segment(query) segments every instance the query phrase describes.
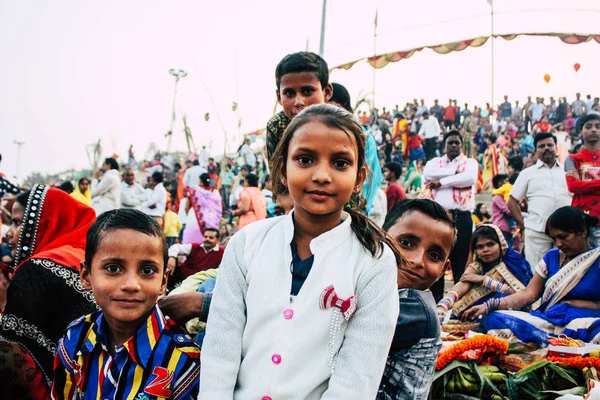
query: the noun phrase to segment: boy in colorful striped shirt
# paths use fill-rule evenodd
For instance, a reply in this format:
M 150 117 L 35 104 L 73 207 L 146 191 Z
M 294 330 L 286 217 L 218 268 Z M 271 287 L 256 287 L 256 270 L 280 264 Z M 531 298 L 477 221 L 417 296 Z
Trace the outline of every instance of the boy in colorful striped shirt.
M 87 234 L 85 262 L 82 263 L 80 275 L 84 287 L 92 291 L 101 310 L 81 318 L 70 325 L 63 339 L 59 341 L 54 367 L 55 373 L 52 389 L 52 399 L 121 399 L 126 400 L 174 399 L 196 399 L 199 390 L 200 350 L 186 332 L 173 321 L 164 316 L 156 303 L 158 296 L 164 292 L 167 281 L 165 270 L 168 249 L 162 229 L 152 218 L 137 210 L 121 209 L 102 213 Z

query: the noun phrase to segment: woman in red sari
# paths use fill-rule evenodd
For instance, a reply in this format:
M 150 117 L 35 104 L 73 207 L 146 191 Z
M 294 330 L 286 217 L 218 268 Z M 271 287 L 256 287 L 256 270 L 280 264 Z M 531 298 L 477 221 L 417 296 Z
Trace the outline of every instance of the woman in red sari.
M 17 197 L 12 210 L 12 224 L 8 235 L 14 258 L 14 264 L 10 266 L 3 265 L 0 275 L 0 361 L 0 399 L 48 399 L 53 375 L 53 362 L 58 342 L 70 322 L 97 309 L 92 293 L 84 289 L 79 278 L 79 266 L 84 257 L 87 230 L 96 218 L 92 208 L 81 203 L 62 191 L 37 184 L 31 191 L 23 193 Z

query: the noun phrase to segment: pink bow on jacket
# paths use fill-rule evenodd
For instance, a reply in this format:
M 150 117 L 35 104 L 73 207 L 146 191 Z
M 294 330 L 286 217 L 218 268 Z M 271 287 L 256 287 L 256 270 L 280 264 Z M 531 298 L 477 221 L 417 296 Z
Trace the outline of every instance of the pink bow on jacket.
M 357 306 L 357 301 L 355 296 L 351 296 L 347 299 L 343 299 L 337 296 L 333 285 L 331 285 L 326 288 L 322 291 L 319 301 L 320 309 L 325 310 L 334 306 L 340 308 L 344 317 L 347 322 L 356 310 Z

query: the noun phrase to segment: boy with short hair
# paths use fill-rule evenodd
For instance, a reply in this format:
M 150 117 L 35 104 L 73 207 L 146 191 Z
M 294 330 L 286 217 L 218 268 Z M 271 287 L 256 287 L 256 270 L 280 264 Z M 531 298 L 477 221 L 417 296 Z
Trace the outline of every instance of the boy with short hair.
M 329 81 L 329 67 L 323 58 L 313 52 L 297 52 L 285 56 L 276 67 L 276 93 L 277 99 L 283 110 L 275 115 L 268 121 L 266 129 L 267 133 L 267 154 L 269 162 L 285 130 L 296 114 L 309 105 L 327 103 L 333 94 L 333 89 Z
M 165 292 L 166 282 L 167 244 L 161 227 L 150 217 L 139 211 L 130 208 L 104 212 L 88 230 L 85 260 L 81 266 L 80 277 L 85 289 L 92 290 L 100 310 L 77 320 L 70 325 L 64 337 L 59 342 L 54 365 L 55 374 L 52 390 L 52 399 L 117 398 L 145 399 L 158 398 L 181 399 L 196 399 L 199 390 L 200 350 L 183 329 L 172 320 L 164 316 L 156 303 L 158 296 Z
M 406 199 L 395 204 L 387 215 L 383 228 L 398 244 L 401 253 L 406 262 L 398 266 L 398 281 L 400 309 L 396 330 L 377 397 L 378 400 L 414 399 L 419 400 L 426 400 L 431 386 L 438 353 L 441 346 L 440 331 L 435 302 L 432 294 L 428 289 L 442 276 L 449 266 L 448 259 L 456 238 L 455 223 L 448 211 L 434 201 L 425 199 Z

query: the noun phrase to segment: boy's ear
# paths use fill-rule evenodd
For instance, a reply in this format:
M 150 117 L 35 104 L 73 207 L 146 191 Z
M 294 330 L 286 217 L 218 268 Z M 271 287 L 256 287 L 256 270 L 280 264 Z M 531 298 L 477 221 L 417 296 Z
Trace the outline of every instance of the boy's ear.
M 451 270 L 451 263 L 449 259 L 445 262 L 444 268 L 443 268 L 439 278 L 442 278 L 444 276 L 445 272 Z
M 168 280 L 169 274 L 167 273 L 163 273 L 160 291 L 159 294 L 159 296 L 164 295 L 166 292 L 166 288 Z M 163 267 L 166 268 L 166 267 L 167 266 Z
M 281 106 L 282 102 L 281 104 L 281 98 L 280 94 L 279 89 L 276 89 L 276 95 L 277 101 Z
M 333 88 L 330 82 L 323 90 L 325 103 L 329 102 L 329 101 L 333 95 Z
M 358 172 L 354 190 L 354 193 L 358 193 L 362 190 L 363 184 L 366 178 L 367 174 L 367 170 L 366 166 L 363 166 Z
M 86 290 L 92 290 L 92 286 L 90 280 L 90 272 L 86 265 L 86 264 L 83 260 L 80 264 L 80 279 L 83 285 Z

